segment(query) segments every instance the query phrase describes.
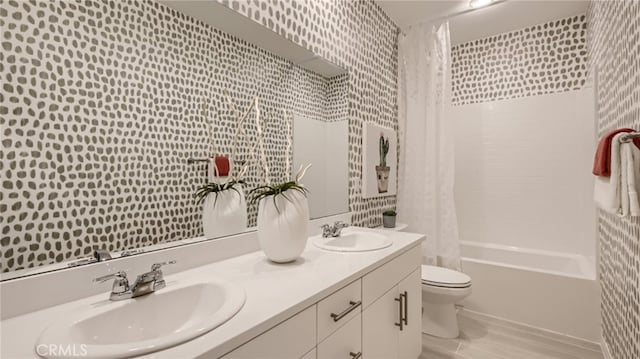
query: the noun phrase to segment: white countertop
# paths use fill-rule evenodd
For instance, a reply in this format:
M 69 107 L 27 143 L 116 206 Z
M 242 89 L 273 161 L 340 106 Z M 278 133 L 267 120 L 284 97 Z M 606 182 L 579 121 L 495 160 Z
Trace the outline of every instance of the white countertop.
M 246 302 L 238 314 L 219 327 L 199 337 L 180 345 L 144 356 L 146 358 L 192 358 L 205 354 L 209 357 L 220 357 L 358 278 L 420 243 L 425 236 L 417 234 L 388 231 L 376 231 L 390 237 L 393 242 L 392 246 L 377 251 L 344 253 L 325 251 L 317 248 L 309 241 L 305 250 L 298 260 L 289 264 L 276 264 L 268 261 L 261 250 L 166 276 L 167 286 L 186 279 L 192 280 L 200 278 L 204 281 L 213 277 L 227 280 L 241 285 L 246 291 Z M 0 353 L 2 358 L 37 358 L 34 347 L 40 334 L 52 321 L 88 307 L 108 300 L 108 292 L 1 321 L 1 345 Z M 34 295 L 47 295 L 34 288 Z M 357 228 L 363 231 L 375 231 L 369 229 Z
M 381 225 L 382 226 L 375 227 L 375 229 L 387 230 L 392 231 L 403 231 L 407 229 L 409 224 L 397 222 L 395 223 L 395 227 L 387 228 Z

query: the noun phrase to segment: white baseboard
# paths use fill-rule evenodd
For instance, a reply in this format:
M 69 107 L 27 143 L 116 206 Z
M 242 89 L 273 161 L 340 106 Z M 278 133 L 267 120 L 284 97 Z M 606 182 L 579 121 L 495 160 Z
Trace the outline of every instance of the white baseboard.
M 600 344 L 604 359 L 613 359 L 613 357 L 609 349 L 608 345 L 603 337 L 601 337 L 601 339 Z
M 479 317 L 486 321 L 497 323 L 528 332 L 562 342 L 568 344 L 582 347 L 583 348 L 594 351 L 598 351 L 603 350 L 602 343 L 590 341 L 582 338 L 579 338 L 545 329 L 518 322 L 484 313 L 479 312 L 467 309 L 462 306 L 458 306 L 459 310 L 461 309 L 462 314 L 472 317 Z M 612 359 L 610 356 L 609 357 L 604 359 Z

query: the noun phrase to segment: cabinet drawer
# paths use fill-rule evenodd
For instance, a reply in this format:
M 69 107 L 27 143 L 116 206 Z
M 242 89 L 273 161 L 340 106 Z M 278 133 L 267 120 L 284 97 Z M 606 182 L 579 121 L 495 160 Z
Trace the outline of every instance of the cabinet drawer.
M 421 265 L 421 246 L 416 246 L 363 277 L 362 282 L 362 295 L 363 307 L 367 307 L 411 273 Z
M 262 334 L 234 350 L 223 357 L 225 359 L 298 359 L 309 353 L 316 345 L 316 306 L 313 305 Z
M 361 321 L 362 319 L 361 314 L 358 314 L 334 333 L 327 338 L 317 346 L 317 359 L 351 359 L 361 353 L 362 349 Z
M 333 293 L 317 303 L 317 336 L 318 343 L 322 341 L 332 333 L 347 323 L 361 312 L 361 280 L 359 279 Z

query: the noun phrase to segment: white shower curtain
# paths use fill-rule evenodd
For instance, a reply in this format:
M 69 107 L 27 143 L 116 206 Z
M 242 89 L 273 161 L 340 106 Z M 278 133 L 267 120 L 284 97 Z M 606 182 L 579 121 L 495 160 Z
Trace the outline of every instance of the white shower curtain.
M 411 27 L 405 35 L 399 34 L 399 97 L 400 151 L 398 197 L 397 205 L 399 220 L 408 224 L 408 231 L 426 234 L 426 240 L 423 245 L 423 263 L 460 270 L 460 254 L 456 213 L 454 203 L 454 149 L 452 125 L 447 117 L 447 110 L 450 105 L 451 75 L 450 43 L 448 21 L 441 24 L 419 24 Z

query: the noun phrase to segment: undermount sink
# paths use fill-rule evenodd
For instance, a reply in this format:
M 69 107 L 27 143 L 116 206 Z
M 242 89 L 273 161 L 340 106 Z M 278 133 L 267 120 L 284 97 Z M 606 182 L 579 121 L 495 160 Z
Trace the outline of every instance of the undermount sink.
M 322 249 L 331 251 L 348 252 L 357 252 L 379 250 L 387 247 L 391 245 L 392 241 L 384 235 L 378 233 L 366 231 L 360 231 L 348 229 L 344 231 L 339 237 L 334 237 L 324 238 L 321 236 L 317 236 L 312 239 L 313 244 Z
M 97 358 L 120 358 L 137 356 L 167 348 L 187 341 L 213 330 L 234 316 L 243 307 L 245 300 L 245 291 L 235 284 L 219 280 L 212 280 L 205 282 L 185 281 L 167 282 L 166 288 L 142 297 L 114 302 L 102 301 L 70 318 L 62 318 L 45 329 L 39 339 L 37 345 L 52 345 L 75 349 L 75 355 L 83 354 L 84 357 Z M 50 356 L 59 358 L 64 356 Z

